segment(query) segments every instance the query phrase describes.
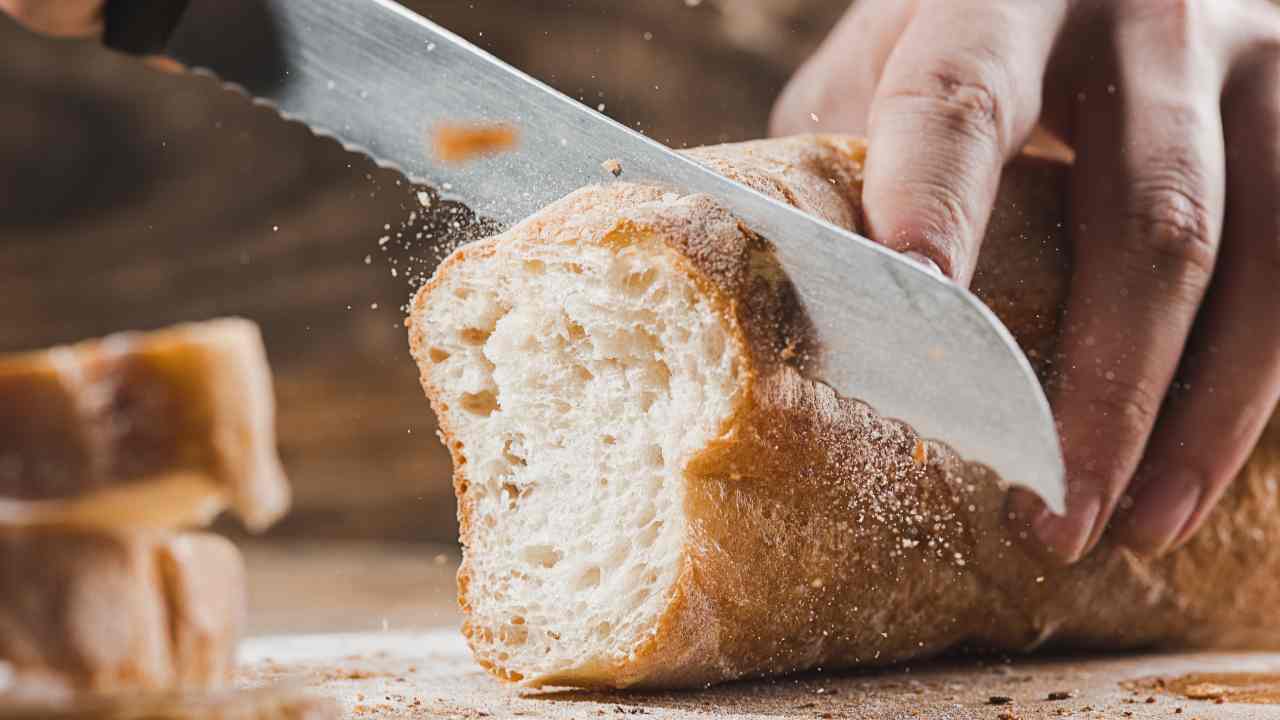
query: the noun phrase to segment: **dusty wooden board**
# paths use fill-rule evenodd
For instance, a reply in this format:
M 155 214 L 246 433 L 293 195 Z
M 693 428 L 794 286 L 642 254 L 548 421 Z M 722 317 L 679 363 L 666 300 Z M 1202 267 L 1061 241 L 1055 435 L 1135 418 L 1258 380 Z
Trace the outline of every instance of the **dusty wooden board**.
M 260 637 L 245 643 L 240 683 L 247 688 L 286 682 L 301 685 L 340 702 L 349 717 L 404 718 L 480 717 L 581 718 L 641 715 L 656 718 L 768 718 L 787 717 L 834 718 L 1031 719 L 1040 718 L 1280 718 L 1280 706 L 1186 699 L 1133 681 L 1208 672 L 1280 672 L 1280 654 L 1190 654 L 1058 659 L 972 660 L 920 664 L 870 672 L 818 672 L 790 678 L 736 683 L 694 691 L 652 693 L 525 689 L 495 681 L 472 662 L 462 637 L 452 628 L 415 632 L 390 632 Z M 1054 692 L 1071 692 L 1069 700 L 1047 700 Z M 992 705 L 991 697 L 1011 698 L 1008 704 Z
M 337 700 L 351 717 L 408 718 L 477 717 L 584 718 L 642 714 L 664 719 L 718 715 L 749 718 L 803 717 L 867 718 L 999 719 L 1002 713 L 1024 720 L 1039 718 L 1280 718 L 1280 707 L 1194 701 L 1124 684 L 1138 679 L 1208 672 L 1280 672 L 1280 654 L 1127 656 L 1088 659 L 976 660 L 916 665 L 863 673 L 812 673 L 795 678 L 737 683 L 693 692 L 645 694 L 555 690 L 533 691 L 498 683 L 474 664 L 456 628 L 462 619 L 455 602 L 456 547 L 386 542 L 243 542 L 251 588 L 250 631 L 257 636 L 246 643 L 240 683 L 247 687 L 295 683 Z M 1047 701 L 1049 692 L 1073 692 L 1069 700 Z M 1010 705 L 988 705 L 992 695 L 1013 698 Z

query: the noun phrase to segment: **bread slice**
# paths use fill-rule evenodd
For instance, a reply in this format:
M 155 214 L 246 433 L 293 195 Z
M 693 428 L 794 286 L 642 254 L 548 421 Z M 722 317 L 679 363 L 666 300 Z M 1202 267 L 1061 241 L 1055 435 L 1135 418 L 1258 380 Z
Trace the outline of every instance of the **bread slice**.
M 169 534 L 146 531 L 46 530 L 0 530 L 0 702 L 58 701 L 82 694 L 104 694 L 153 690 L 201 690 L 227 686 L 234 668 L 236 646 L 244 624 L 246 600 L 243 561 L 233 544 L 218 536 L 200 533 Z
M 0 356 L 0 526 L 182 527 L 206 523 L 227 506 L 234 507 L 249 528 L 264 528 L 286 511 L 289 491 L 275 450 L 274 409 L 270 372 L 258 327 L 244 319 L 224 319 L 178 326 L 150 333 L 125 333 L 54 349 Z
M 618 182 L 580 190 L 497 237 L 464 247 L 447 259 L 412 303 L 409 343 L 454 462 L 464 560 L 458 577 L 465 632 L 478 662 L 500 677 L 533 685 L 690 686 L 745 676 L 892 662 L 969 646 L 1017 652 L 1047 645 L 1115 649 L 1143 646 L 1280 646 L 1280 421 L 1274 421 L 1237 482 L 1191 544 L 1161 561 L 1146 561 L 1107 545 L 1077 566 L 1061 570 L 1033 556 L 1005 528 L 1000 479 L 904 426 L 805 377 L 804 363 L 814 339 L 766 240 L 753 235 L 711 198 Z M 1068 279 L 1069 249 L 1062 233 L 1064 166 L 1026 158 L 1009 168 L 973 287 L 1011 328 L 1043 377 L 1048 378 Z M 842 226 L 859 230 L 863 144 L 855 139 L 822 135 L 692 150 L 691 154 L 720 172 Z

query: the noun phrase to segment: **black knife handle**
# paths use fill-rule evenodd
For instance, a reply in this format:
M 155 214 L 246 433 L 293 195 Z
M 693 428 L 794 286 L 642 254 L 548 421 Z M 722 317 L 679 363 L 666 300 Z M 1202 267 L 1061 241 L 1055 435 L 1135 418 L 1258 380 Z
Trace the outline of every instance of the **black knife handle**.
M 104 41 L 108 47 L 135 55 L 159 54 L 165 50 L 170 36 L 189 4 L 189 0 L 107 0 L 104 11 L 105 30 Z

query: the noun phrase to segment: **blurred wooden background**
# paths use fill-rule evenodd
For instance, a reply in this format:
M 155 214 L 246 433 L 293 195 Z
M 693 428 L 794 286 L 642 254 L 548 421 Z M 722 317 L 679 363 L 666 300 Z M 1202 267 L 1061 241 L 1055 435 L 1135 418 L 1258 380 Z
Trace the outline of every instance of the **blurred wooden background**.
M 89 44 L 37 39 L 0 17 L 0 351 L 34 348 L 117 331 L 227 315 L 247 316 L 262 324 L 276 378 L 281 451 L 296 492 L 295 510 L 274 533 L 320 536 L 452 540 L 456 532 L 448 456 L 435 438 L 434 423 L 407 352 L 401 307 L 411 294 L 414 277 L 430 271 L 430 237 L 383 253 L 376 238 L 401 228 L 417 203 L 407 183 L 202 79 L 163 75 Z M 675 147 L 761 137 L 772 98 L 846 4 L 843 0 L 470 0 L 409 0 L 408 5 L 538 77 Z

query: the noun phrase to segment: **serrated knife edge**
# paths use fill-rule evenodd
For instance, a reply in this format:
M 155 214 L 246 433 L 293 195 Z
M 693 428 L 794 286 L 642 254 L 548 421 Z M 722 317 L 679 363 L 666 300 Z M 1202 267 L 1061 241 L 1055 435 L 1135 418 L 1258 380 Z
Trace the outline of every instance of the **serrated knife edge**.
M 995 315 L 967 290 L 933 276 L 889 250 L 736 183 L 575 102 L 390 0 L 194 0 L 175 31 L 169 48 L 176 58 L 311 130 L 408 177 L 444 189 L 478 213 L 508 225 L 581 186 L 603 180 L 602 160 L 620 159 L 627 179 L 711 194 L 774 245 L 822 342 L 823 354 L 816 375 L 842 395 L 862 399 L 882 414 L 906 421 L 924 435 L 950 444 L 966 457 L 991 466 L 1004 479 L 1033 489 L 1056 511 L 1065 505 L 1063 460 L 1048 403 L 1028 361 Z M 523 146 L 515 153 L 457 168 L 433 164 L 425 151 L 425 132 L 436 123 L 461 119 L 516 121 L 521 128 Z M 218 28 L 233 6 L 248 9 L 267 24 Z M 233 48 L 219 32 L 239 36 L 242 31 L 262 37 L 242 39 Z

